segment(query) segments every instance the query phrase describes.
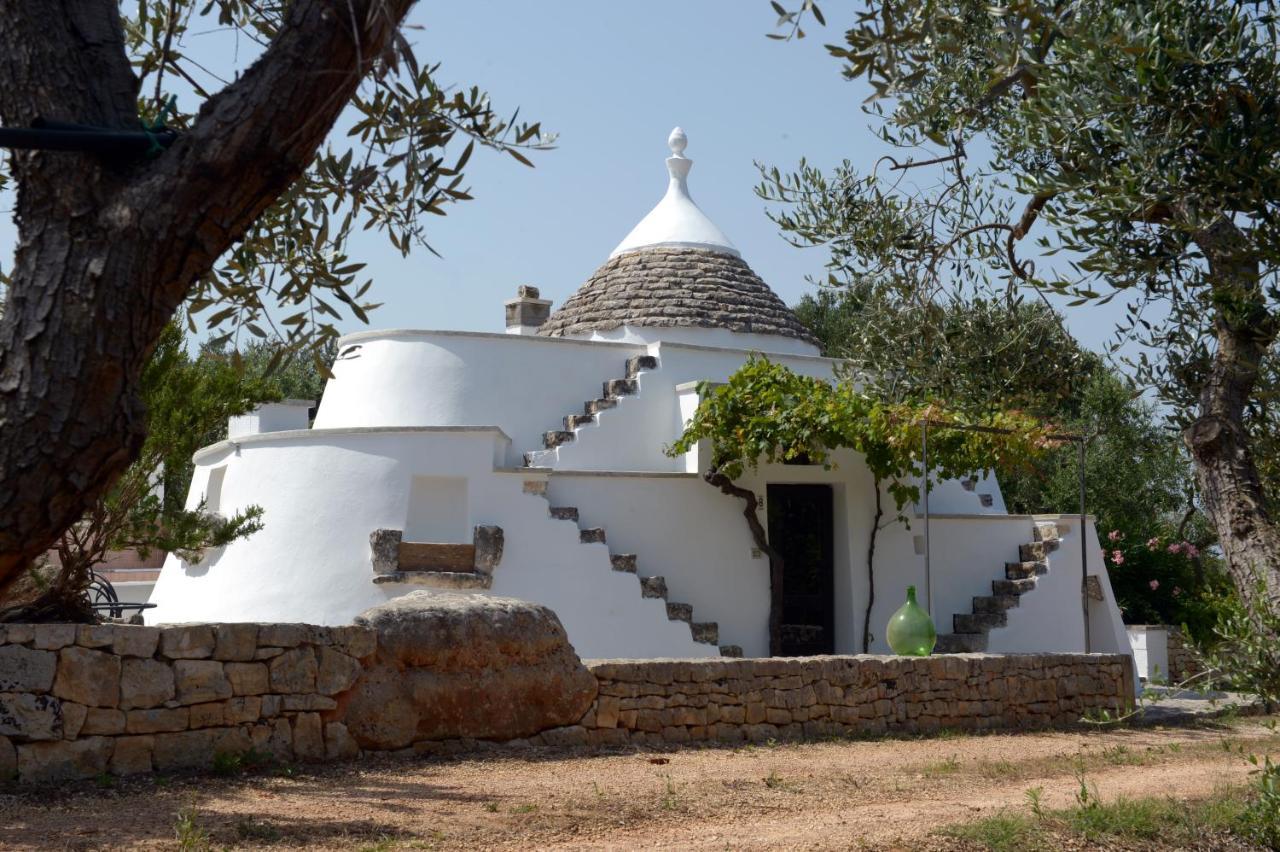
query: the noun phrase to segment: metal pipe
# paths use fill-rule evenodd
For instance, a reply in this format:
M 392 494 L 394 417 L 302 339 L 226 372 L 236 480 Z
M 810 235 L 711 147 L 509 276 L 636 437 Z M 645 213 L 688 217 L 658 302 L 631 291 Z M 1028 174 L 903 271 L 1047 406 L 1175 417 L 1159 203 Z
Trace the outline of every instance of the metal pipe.
M 1085 653 L 1091 653 L 1091 636 L 1089 614 L 1089 600 L 1087 550 L 1086 485 L 1086 441 L 1081 437 L 1079 444 L 1078 465 L 1079 469 L 1080 519 L 1079 543 L 1081 555 L 1082 584 L 1081 588 L 1083 621 L 1085 645 Z
M 923 472 L 922 481 L 924 524 L 925 554 L 925 583 L 927 604 L 926 608 L 930 618 L 934 618 L 932 590 L 930 531 L 929 489 L 928 446 L 928 431 L 929 423 L 926 419 L 922 424 L 922 464 Z

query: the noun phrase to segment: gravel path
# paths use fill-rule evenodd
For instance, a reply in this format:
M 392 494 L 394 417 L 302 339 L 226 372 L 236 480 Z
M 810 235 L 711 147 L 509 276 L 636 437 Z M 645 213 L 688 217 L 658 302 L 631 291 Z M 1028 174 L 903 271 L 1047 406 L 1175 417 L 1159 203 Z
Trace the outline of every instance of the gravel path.
M 1078 786 L 1078 766 L 1103 797 L 1167 795 L 1189 800 L 1247 781 L 1248 765 L 1222 744 L 1280 755 L 1280 739 L 1255 718 L 1190 727 L 952 737 L 599 754 L 531 752 L 447 760 L 375 761 L 294 773 L 266 772 L 235 778 L 204 776 L 138 780 L 103 789 L 91 784 L 47 793 L 0 796 L 0 847 L 7 849 L 179 849 L 176 831 L 183 824 L 193 850 L 203 834 L 212 848 L 345 849 L 843 848 L 891 849 L 950 848 L 934 832 L 941 826 L 1026 806 L 1026 790 L 1041 786 L 1046 807 L 1068 807 Z

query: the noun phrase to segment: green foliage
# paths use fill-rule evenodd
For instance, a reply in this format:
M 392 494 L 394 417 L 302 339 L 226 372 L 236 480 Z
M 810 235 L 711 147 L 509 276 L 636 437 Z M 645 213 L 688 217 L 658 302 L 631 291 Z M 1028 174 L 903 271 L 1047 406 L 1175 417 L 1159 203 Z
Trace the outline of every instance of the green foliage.
M 184 506 L 192 468 L 191 455 L 226 425 L 227 418 L 279 398 L 278 391 L 259 377 L 247 376 L 228 362 L 190 358 L 180 324 L 172 323 L 164 332 L 142 376 L 142 398 L 148 410 L 148 433 L 139 458 L 77 524 L 64 533 L 57 545 L 65 583 L 76 585 L 87 582 L 87 569 L 113 550 L 136 549 L 144 558 L 153 548 L 174 553 L 184 560 L 198 563 L 207 549 L 223 546 L 261 529 L 261 508 L 249 507 L 228 517 L 208 512 L 203 504 L 189 510 Z
M 867 171 L 846 162 L 828 174 L 803 161 L 790 175 L 762 166 L 761 196 L 777 205 L 774 216 L 785 236 L 798 245 L 829 247 L 831 277 L 842 285 L 874 277 L 922 297 L 988 279 L 1068 294 L 1075 304 L 1125 295 L 1128 308 L 1120 333 L 1143 346 L 1133 365 L 1142 384 L 1155 388 L 1174 420 L 1185 424 L 1198 401 L 1218 334 L 1225 328 L 1269 343 L 1276 329 L 1276 275 L 1280 254 L 1280 68 L 1276 2 L 1236 4 L 1210 0 L 1078 0 L 1050 5 L 1024 0 L 992 6 L 960 0 L 900 3 L 867 1 L 852 13 L 841 43 L 826 45 L 849 79 L 865 79 L 875 92 L 867 107 L 883 142 L 897 151 Z M 1055 260 L 1040 267 L 1017 254 L 1039 224 L 1038 255 Z M 798 8 L 782 25 L 798 28 L 807 11 Z
M 218 340 L 238 339 L 241 329 L 261 340 L 275 335 L 294 349 L 306 347 L 321 364 L 324 345 L 339 336 L 335 323 L 347 315 L 367 322 L 371 281 L 361 277 L 364 264 L 348 256 L 348 242 L 359 231 L 378 230 L 403 255 L 418 246 L 432 252 L 426 222 L 472 197 L 463 172 L 477 146 L 504 152 L 525 165 L 532 165 L 522 151 L 551 149 L 555 136 L 542 133 L 540 125 L 502 117 L 481 89 L 442 86 L 440 65 L 419 66 L 405 37 L 398 33 L 305 175 L 264 212 L 243 239 L 192 289 L 190 310 L 205 315 Z M 283 0 L 142 0 L 122 7 L 127 48 L 141 83 L 139 115 L 153 121 L 171 92 L 179 94 L 178 109 L 167 117 L 169 127 L 187 128 L 210 95 L 255 60 L 277 34 L 291 5 Z M 226 39 L 225 67 L 209 68 L 186 54 L 195 36 Z
M 1254 797 L 1240 817 L 1241 834 L 1268 849 L 1280 849 L 1280 766 L 1267 755 L 1259 762 L 1256 756 L 1251 756 L 1251 762 L 1258 766 Z
M 712 467 L 734 480 L 761 464 L 802 460 L 831 467 L 830 452 L 843 447 L 861 453 L 877 482 L 885 483 L 899 511 L 921 497 L 914 481 L 924 473 L 921 464 L 921 421 L 978 425 L 1008 432 L 944 430 L 930 432 L 929 468 L 941 478 L 954 478 L 998 466 L 1006 468 L 1022 464 L 1043 450 L 1048 433 L 1026 414 L 996 413 L 976 424 L 938 405 L 910 405 L 877 399 L 850 381 L 835 383 L 800 375 L 761 356 L 754 356 L 721 386 L 701 386 L 702 402 L 683 434 L 667 451 L 674 456 L 690 451 L 702 439 L 712 441 Z
M 1234 689 L 1255 695 L 1272 706 L 1280 704 L 1280 645 L 1274 639 L 1280 629 L 1280 610 L 1264 603 L 1265 595 L 1252 598 L 1247 602 L 1240 597 L 1222 595 L 1215 600 L 1218 619 L 1213 629 L 1215 639 L 1206 655 L 1206 664 L 1219 672 L 1223 681 Z
M 983 288 L 975 293 L 954 293 L 931 300 L 914 299 L 882 281 L 861 278 L 844 287 L 822 286 L 815 296 L 805 296 L 795 308 L 796 314 L 818 337 L 827 356 L 844 359 L 865 384 L 875 386 L 877 394 L 900 401 L 947 400 L 949 407 L 979 416 L 1003 409 L 1019 409 L 1043 420 L 1060 422 L 1078 416 L 1080 389 L 1101 367 L 1099 357 L 1083 348 L 1065 329 L 1060 316 L 1044 304 L 1011 299 Z

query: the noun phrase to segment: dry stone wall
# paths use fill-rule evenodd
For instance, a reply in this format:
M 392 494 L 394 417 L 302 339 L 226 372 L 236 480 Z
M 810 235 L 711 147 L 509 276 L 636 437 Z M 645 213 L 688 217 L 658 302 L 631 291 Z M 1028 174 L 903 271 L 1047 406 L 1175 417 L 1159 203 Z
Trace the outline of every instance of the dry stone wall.
M 101 776 L 211 768 L 219 755 L 256 754 L 285 762 L 351 759 L 374 749 L 401 754 L 451 753 L 506 742 L 508 746 L 666 745 L 941 730 L 1031 728 L 1075 723 L 1087 711 L 1118 710 L 1133 700 L 1132 664 L 1126 655 L 939 655 L 931 658 L 823 657 L 797 659 L 590 661 L 585 670 L 562 657 L 549 633 L 538 654 L 526 648 L 507 661 L 472 646 L 485 644 L 470 633 L 462 645 L 451 612 L 437 612 L 410 631 L 396 613 L 353 627 L 313 627 L 299 624 L 127 625 L 0 625 L 0 785 L 14 780 L 33 785 Z M 514 707 L 548 701 L 574 709 L 550 713 L 545 706 L 526 717 L 493 719 L 482 732 L 473 724 L 438 724 L 453 700 L 483 715 L 485 701 Z M 476 665 L 503 678 L 487 681 L 483 696 L 460 689 L 455 700 L 441 692 L 459 679 L 454 669 Z M 390 683 L 402 681 L 429 698 L 409 721 L 399 725 L 407 698 L 384 695 Z M 431 628 L 420 636 L 424 661 L 402 646 L 410 634 Z M 546 657 L 546 677 L 531 671 L 534 656 Z M 518 741 L 507 739 L 522 727 L 534 733 Z M 443 647 L 456 648 L 449 660 L 438 659 Z M 372 737 L 380 725 L 395 737 Z
M 588 661 L 599 685 L 596 703 L 579 725 L 540 734 L 543 743 L 662 745 L 695 741 L 731 742 L 936 731 L 943 729 L 981 730 L 1037 728 L 1075 724 L 1089 711 L 1118 711 L 1134 701 L 1133 667 L 1128 655 L 1044 654 L 1012 655 L 960 654 L 928 657 L 848 656 L 727 660 Z
M 12 779 L 33 783 L 211 767 L 217 755 L 255 752 L 285 761 L 338 759 L 357 756 L 359 749 L 341 720 L 341 703 L 362 673 L 361 659 L 371 659 L 376 649 L 376 633 L 368 628 L 249 623 L 155 627 L 123 625 L 0 625 L 0 781 Z

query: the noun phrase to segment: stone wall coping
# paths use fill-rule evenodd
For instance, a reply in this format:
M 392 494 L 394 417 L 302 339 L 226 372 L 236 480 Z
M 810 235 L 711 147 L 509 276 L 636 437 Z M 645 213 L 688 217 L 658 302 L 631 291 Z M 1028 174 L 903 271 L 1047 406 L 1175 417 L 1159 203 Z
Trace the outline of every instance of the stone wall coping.
M 351 427 L 287 430 L 254 434 L 221 441 L 199 449 L 193 455 L 193 459 L 198 465 L 203 460 L 242 446 L 312 439 L 320 440 L 336 437 L 350 437 L 400 434 L 405 435 L 432 433 L 491 433 L 510 444 L 511 438 L 497 425 L 457 425 L 451 426 Z
M 698 474 L 682 471 L 610 470 L 570 469 L 550 468 L 507 467 L 495 469 L 495 473 L 518 474 L 528 476 L 532 471 L 551 477 L 653 478 L 684 479 L 693 479 L 700 478 Z
M 644 352 L 649 344 L 611 341 L 588 340 L 573 338 L 557 338 L 528 335 L 516 335 L 503 332 L 485 332 L 398 328 L 400 329 L 372 330 L 356 332 L 340 337 L 337 344 L 340 348 L 352 343 L 392 338 L 437 337 L 460 337 L 490 340 L 518 341 L 557 345 L 608 347 Z

